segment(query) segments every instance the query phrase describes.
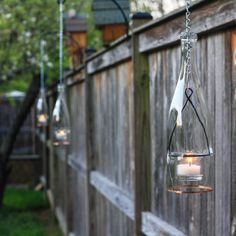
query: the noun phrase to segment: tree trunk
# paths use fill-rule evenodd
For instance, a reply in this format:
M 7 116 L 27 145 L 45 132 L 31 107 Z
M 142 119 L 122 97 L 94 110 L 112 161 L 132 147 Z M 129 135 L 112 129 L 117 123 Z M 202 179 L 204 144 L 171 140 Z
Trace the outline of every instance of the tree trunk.
M 12 152 L 14 143 L 16 139 L 18 133 L 26 118 L 29 113 L 31 108 L 35 102 L 39 92 L 39 76 L 34 76 L 30 85 L 26 93 L 26 95 L 20 109 L 18 114 L 9 130 L 9 131 L 5 139 L 4 139 L 0 148 L 0 208 L 2 207 L 4 192 L 6 186 L 7 180 L 11 170 L 11 166 L 9 164 L 9 158 Z

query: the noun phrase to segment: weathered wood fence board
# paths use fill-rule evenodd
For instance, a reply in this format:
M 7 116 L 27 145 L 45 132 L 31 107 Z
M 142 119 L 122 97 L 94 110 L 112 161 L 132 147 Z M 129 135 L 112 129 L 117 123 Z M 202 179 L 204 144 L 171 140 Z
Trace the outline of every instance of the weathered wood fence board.
M 43 144 L 48 146 L 49 158 L 48 164 L 49 187 L 57 214 L 66 232 L 81 236 L 106 236 L 157 235 L 224 236 L 235 235 L 236 229 L 236 190 L 235 186 L 236 180 L 235 141 L 236 137 L 235 120 L 235 88 L 236 13 L 236 2 L 232 0 L 198 2 L 193 8 L 193 28 L 200 35 L 197 47 L 197 64 L 200 78 L 207 96 L 207 101 L 212 118 L 213 145 L 215 162 L 212 166 L 210 176 L 215 184 L 215 192 L 204 195 L 178 196 L 167 192 L 165 187 L 166 131 L 169 107 L 176 83 L 180 67 L 180 54 L 179 35 L 184 27 L 184 10 L 180 11 L 134 30 L 130 38 L 120 40 L 107 49 L 88 59 L 85 66 L 67 76 L 69 110 L 71 115 L 72 139 L 70 150 L 56 149 L 51 146 L 49 135 Z M 49 94 L 49 105 L 51 112 L 55 101 L 55 94 L 52 90 Z
M 128 197 L 127 197 L 125 193 L 112 182 L 100 174 L 99 172 L 94 171 L 92 172 L 91 173 L 91 183 L 96 189 L 96 190 L 117 207 L 122 212 L 131 219 L 134 220 L 134 210 L 133 201 Z
M 231 152 L 231 171 L 232 175 L 231 192 L 231 222 L 231 234 L 234 235 L 236 234 L 236 160 L 235 156 L 236 154 L 234 146 L 236 141 L 236 121 L 235 123 L 236 117 L 236 31 L 235 29 L 232 33 L 232 49 L 231 53 L 232 57 L 232 86 L 231 90 L 232 108 L 231 112 L 232 112 L 231 120 L 232 128 Z
M 211 177 L 216 179 L 215 191 L 215 195 L 209 194 L 208 199 L 197 196 L 176 196 L 167 192 L 164 184 L 165 180 L 166 136 L 168 109 L 177 79 L 178 71 L 180 67 L 179 63 L 176 63 L 176 58 L 180 58 L 180 52 L 178 47 L 168 49 L 164 49 L 150 55 L 150 97 L 152 106 L 151 113 L 152 135 L 152 153 L 154 173 L 153 178 L 153 183 L 155 183 L 153 195 L 153 201 L 155 205 L 153 207 L 153 212 L 160 217 L 180 229 L 188 235 L 230 235 L 230 185 L 231 173 L 229 168 L 231 148 L 230 144 L 231 134 L 231 116 L 230 112 L 231 106 L 230 90 L 231 90 L 230 80 L 231 76 L 230 67 L 230 63 L 231 59 L 228 45 L 230 45 L 231 40 L 227 33 L 214 34 L 207 39 L 199 39 L 197 53 L 198 63 L 200 75 L 204 88 L 208 93 L 208 98 L 210 106 L 210 112 L 215 118 L 213 123 L 214 137 L 215 163 L 215 175 L 213 172 Z M 209 57 L 204 56 L 208 53 L 209 49 Z M 201 224 L 205 226 L 200 228 Z
M 236 2 L 233 0 L 228 0 L 224 1 L 220 0 L 215 1 L 209 1 L 208 0 L 209 4 L 202 3 L 196 4 L 196 8 L 192 15 L 192 30 L 200 35 L 206 34 L 210 31 L 216 31 L 220 28 L 230 27 L 228 26 L 235 24 L 236 20 L 235 14 Z M 184 14 L 180 14 L 177 11 L 175 15 L 174 13 L 170 18 L 170 20 L 166 19 L 162 21 L 158 20 L 150 25 L 145 32 L 140 34 L 140 51 L 144 52 L 152 50 L 172 44 L 177 43 L 180 35 L 183 30 L 184 26 L 183 22 L 185 21 Z M 140 30 L 141 31 L 145 30 L 142 27 Z M 139 29 L 135 32 L 138 33 Z

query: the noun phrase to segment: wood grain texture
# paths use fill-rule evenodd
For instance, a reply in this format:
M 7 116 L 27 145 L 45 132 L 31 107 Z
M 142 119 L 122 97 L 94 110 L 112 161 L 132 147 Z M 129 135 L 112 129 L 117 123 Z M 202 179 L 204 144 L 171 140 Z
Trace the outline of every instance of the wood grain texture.
M 142 215 L 142 230 L 145 235 L 150 236 L 160 236 L 164 235 L 177 236 L 183 236 L 186 234 L 184 234 L 175 228 L 171 225 L 166 222 L 165 222 L 159 218 L 158 218 L 149 212 L 143 212 Z
M 151 150 L 153 162 L 153 201 L 152 208 L 155 215 L 171 224 L 188 235 L 229 235 L 231 230 L 230 195 L 231 190 L 230 179 L 231 173 L 230 169 L 231 157 L 231 149 L 230 145 L 231 141 L 231 75 L 229 51 L 230 35 L 228 32 L 218 34 L 203 38 L 198 42 L 197 49 L 197 61 L 199 74 L 204 90 L 207 95 L 207 102 L 210 108 L 210 114 L 214 117 L 212 130 L 214 139 L 215 161 L 212 166 L 210 176 L 212 183 L 215 178 L 215 192 L 204 196 L 176 196 L 166 192 L 165 184 L 166 125 L 168 109 L 178 75 L 179 67 L 179 63 L 178 58 L 180 58 L 179 47 L 168 48 L 149 55 L 150 76 L 151 80 L 150 85 L 151 127 Z
M 124 43 L 116 45 L 109 50 L 106 51 L 102 54 L 100 54 L 92 60 L 88 62 L 88 71 L 86 71 L 90 74 L 94 73 L 111 66 L 121 62 L 125 60 L 130 59 L 131 55 L 131 46 L 130 41 L 125 41 Z
M 116 68 L 112 68 L 105 72 L 99 73 L 94 76 L 92 81 L 93 85 L 92 91 L 93 97 L 93 142 L 94 164 L 96 169 L 120 187 L 121 187 L 126 191 L 128 195 L 133 196 L 133 171 L 134 167 L 133 162 L 133 147 L 132 149 L 133 141 L 133 116 L 132 111 L 133 107 L 132 102 L 133 97 L 132 96 L 133 87 L 132 80 L 132 63 L 130 62 L 119 64 Z
M 233 0 L 224 1 L 220 0 L 212 1 L 208 3 L 202 5 L 198 8 L 194 10 L 191 16 L 192 24 L 192 31 L 200 35 L 205 34 L 209 31 L 216 30 L 220 28 L 225 28 L 232 25 L 236 22 L 236 14 L 235 16 L 236 2 Z M 140 39 L 140 52 L 146 52 L 152 50 L 172 44 L 177 43 L 179 40 L 181 32 L 184 31 L 185 13 L 179 14 L 175 17 L 171 16 L 169 20 L 166 20 L 160 24 L 157 20 L 156 24 L 152 24 L 152 26 L 139 35 Z
M 124 236 L 128 236 L 135 235 L 133 230 L 134 228 L 133 221 L 128 217 L 114 205 L 109 201 L 102 195 L 98 192 L 97 191 L 95 197 L 96 209 L 96 213 L 95 217 L 96 221 L 96 234 L 94 235 L 99 235 Z
M 236 30 L 233 30 L 232 34 L 231 45 L 232 45 L 231 52 L 231 56 L 232 76 L 232 87 L 231 94 L 232 106 L 231 110 L 232 114 L 232 121 L 231 119 L 232 127 L 232 138 L 231 143 L 232 147 L 231 152 L 232 156 L 231 157 L 232 164 L 231 165 L 232 180 L 231 187 L 231 214 L 231 235 L 235 235 L 236 233 L 236 150 L 234 146 L 236 142 L 236 91 Z
M 84 165 L 79 163 L 76 161 L 75 160 L 73 157 L 69 156 L 68 165 L 73 169 L 78 172 L 83 176 L 86 177 L 86 173 L 87 169 L 85 165 L 84 167 Z
M 215 152 L 216 161 L 215 172 L 215 178 L 216 183 L 215 190 L 215 235 L 230 235 L 230 223 L 231 219 L 230 208 L 230 201 L 231 183 L 230 185 L 231 177 L 231 168 L 228 167 L 231 162 L 231 146 L 230 148 L 231 140 L 231 79 L 230 81 L 231 76 L 230 67 L 227 62 L 231 62 L 228 52 L 231 50 L 228 47 L 231 41 L 227 33 L 225 34 L 220 34 L 216 35 L 216 41 L 217 49 L 215 55 L 215 76 L 216 84 L 215 88 L 216 98 L 216 104 L 215 129 L 216 141 Z
M 88 203 L 87 186 L 86 179 L 81 173 L 76 170 L 72 170 L 70 171 L 71 177 L 71 182 L 70 186 L 71 188 L 69 192 L 71 194 L 69 194 L 71 202 L 71 213 L 72 227 L 70 232 L 72 232 L 76 235 L 82 235 L 86 236 L 89 235 L 88 208 Z
M 68 102 L 70 113 L 70 114 L 74 114 L 70 116 L 71 124 L 71 145 L 70 149 L 71 149 L 70 153 L 75 162 L 77 162 L 81 165 L 86 166 L 86 156 L 87 158 L 86 149 L 86 113 L 85 111 L 86 107 L 85 86 L 85 82 L 81 82 L 75 86 L 69 88 L 69 97 Z
M 107 200 L 113 204 L 122 212 L 131 219 L 134 219 L 134 209 L 133 202 L 120 188 L 99 173 L 99 172 L 95 171 L 91 172 L 91 183 L 96 189 L 100 194 L 104 195 Z
M 134 134 L 134 186 L 135 192 L 134 196 L 135 214 L 135 231 L 136 235 L 141 235 L 141 227 L 142 217 L 141 215 L 142 211 L 149 211 L 151 207 L 151 159 L 146 157 L 150 157 L 150 120 L 149 97 L 149 91 L 150 93 L 149 84 L 150 80 L 149 75 L 148 56 L 143 54 L 139 54 L 139 38 L 137 35 L 133 35 L 132 40 L 132 44 L 133 48 L 132 52 L 133 68 L 133 77 L 134 101 L 133 110 L 135 119 L 133 120 Z M 135 19 L 134 22 L 135 25 Z
M 86 66 L 86 78 L 85 82 L 86 88 L 86 106 L 85 110 L 86 116 L 86 154 L 87 152 L 86 161 L 86 168 L 87 166 L 86 175 L 86 180 L 87 202 L 87 213 L 88 227 L 87 231 L 89 236 L 95 236 L 96 234 L 96 219 L 95 212 L 96 214 L 95 199 L 95 190 L 92 185 L 91 187 L 90 180 L 90 173 L 93 169 L 94 170 L 95 165 L 94 156 L 95 158 L 94 151 L 94 142 L 93 137 L 94 133 L 93 118 L 94 114 L 93 107 L 92 80 L 92 76 L 88 75 L 87 71 L 88 69 Z
M 61 230 L 62 228 L 62 232 L 66 235 L 67 231 L 67 227 L 66 220 L 64 216 L 64 215 L 59 207 L 58 206 L 55 210 L 56 218 L 57 216 L 58 222 L 59 223 Z

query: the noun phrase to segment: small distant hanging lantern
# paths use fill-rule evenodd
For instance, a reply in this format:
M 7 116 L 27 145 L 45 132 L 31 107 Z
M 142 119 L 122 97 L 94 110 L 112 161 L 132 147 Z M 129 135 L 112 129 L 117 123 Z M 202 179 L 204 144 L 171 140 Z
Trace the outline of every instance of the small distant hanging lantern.
M 211 132 L 210 126 L 211 127 L 208 108 L 204 99 L 203 91 L 201 85 L 197 72 L 195 60 L 195 52 L 197 37 L 195 33 L 191 32 L 190 17 L 190 13 L 189 9 L 190 5 L 190 0 L 187 0 L 186 9 L 186 31 L 181 36 L 181 45 L 182 57 L 180 73 L 177 84 L 171 104 L 169 112 L 168 131 L 168 142 L 167 165 L 167 184 L 168 191 L 180 194 L 185 193 L 204 193 L 213 191 L 211 180 L 211 165 L 213 157 L 213 152 L 210 132 Z
M 53 143 L 55 146 L 64 145 L 69 145 L 70 143 L 70 122 L 68 109 L 66 104 L 65 95 L 65 88 L 63 76 L 63 0 L 57 0 L 59 1 L 60 23 L 59 52 L 59 59 L 60 73 L 58 89 L 58 97 L 53 110 L 52 119 L 52 135 Z
M 72 64 L 72 68 L 75 69 L 79 67 L 80 65 L 84 63 L 86 47 L 87 47 L 87 18 L 84 16 L 77 14 L 74 10 L 70 10 L 65 16 L 65 31 L 68 36 L 67 44 L 68 44 L 71 63 Z
M 53 111 L 52 118 L 52 122 L 53 130 L 52 128 L 53 134 L 53 143 L 55 146 L 64 145 L 69 145 L 70 143 L 70 129 L 69 114 L 66 103 L 65 98 L 65 86 L 60 84 L 59 86 L 58 84 L 58 92 L 59 94 Z
M 40 93 L 36 103 L 36 116 L 37 122 L 36 122 L 38 127 L 43 127 L 47 126 L 48 120 L 48 110 L 47 106 L 45 93 L 44 78 L 44 50 L 45 42 L 42 40 L 40 43 L 40 52 L 41 56 L 40 69 Z

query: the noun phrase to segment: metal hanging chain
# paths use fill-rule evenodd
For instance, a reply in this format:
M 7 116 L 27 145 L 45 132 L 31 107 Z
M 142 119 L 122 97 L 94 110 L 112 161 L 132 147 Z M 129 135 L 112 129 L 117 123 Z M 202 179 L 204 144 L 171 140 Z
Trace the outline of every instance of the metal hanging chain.
M 60 0 L 58 0 L 59 8 L 59 15 L 60 13 L 59 20 L 59 30 L 60 28 L 59 37 L 59 65 L 60 71 L 59 76 L 59 80 L 60 84 L 63 84 L 63 30 L 64 32 L 63 25 L 63 7 L 64 1 Z
M 116 0 L 111 0 L 117 7 L 120 11 L 122 15 L 122 16 L 124 19 L 126 26 L 126 37 L 129 37 L 129 21 L 127 16 L 123 8 L 122 8 L 120 3 Z
M 191 76 L 192 71 L 191 64 L 192 45 L 190 37 L 191 31 L 191 21 L 190 17 L 191 13 L 189 9 L 191 5 L 191 0 L 186 0 L 186 23 L 185 21 L 186 28 L 187 44 L 187 73 L 188 77 Z
M 191 13 L 189 9 L 191 6 L 191 0 L 186 0 L 186 23 L 185 21 L 186 25 L 186 32 L 188 32 L 188 34 L 191 30 L 191 21 L 190 17 Z
M 41 59 L 40 64 L 40 86 L 41 90 L 44 90 L 44 42 L 42 39 L 40 42 L 40 55 Z

